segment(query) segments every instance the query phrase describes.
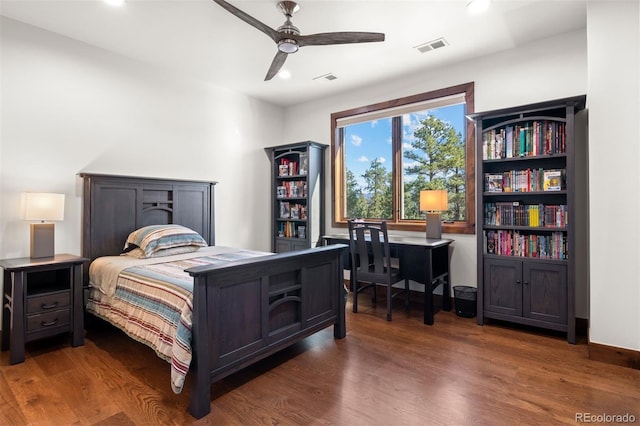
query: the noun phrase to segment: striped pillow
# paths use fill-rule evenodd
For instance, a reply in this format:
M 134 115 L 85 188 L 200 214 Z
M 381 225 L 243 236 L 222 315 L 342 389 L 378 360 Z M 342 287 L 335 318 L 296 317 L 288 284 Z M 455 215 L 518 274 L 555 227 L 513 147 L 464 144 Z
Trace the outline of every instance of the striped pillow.
M 143 251 L 145 257 L 153 257 L 158 251 L 180 247 L 193 247 L 197 248 L 207 246 L 206 241 L 196 232 L 184 226 L 172 224 L 173 225 L 152 225 L 144 227 L 130 233 L 125 243 L 124 251 L 127 252 L 137 247 Z

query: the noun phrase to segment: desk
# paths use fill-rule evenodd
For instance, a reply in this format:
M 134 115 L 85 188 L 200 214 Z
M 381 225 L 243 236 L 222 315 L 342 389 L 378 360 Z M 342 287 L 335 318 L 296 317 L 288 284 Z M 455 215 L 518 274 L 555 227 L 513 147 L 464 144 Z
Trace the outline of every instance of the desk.
M 434 324 L 433 309 L 433 292 L 427 289 L 427 283 L 433 283 L 438 280 L 443 280 L 443 310 L 451 311 L 451 286 L 449 249 L 454 240 L 448 239 L 429 239 L 417 237 L 408 237 L 390 234 L 388 238 L 392 257 L 399 257 L 400 268 L 406 278 L 425 285 L 424 298 L 424 323 L 430 325 Z M 349 234 L 337 234 L 335 235 L 326 235 L 322 237 L 323 244 L 327 245 L 340 243 L 349 245 Z M 347 258 L 343 260 L 345 265 L 350 265 L 350 258 L 349 253 L 345 251 Z

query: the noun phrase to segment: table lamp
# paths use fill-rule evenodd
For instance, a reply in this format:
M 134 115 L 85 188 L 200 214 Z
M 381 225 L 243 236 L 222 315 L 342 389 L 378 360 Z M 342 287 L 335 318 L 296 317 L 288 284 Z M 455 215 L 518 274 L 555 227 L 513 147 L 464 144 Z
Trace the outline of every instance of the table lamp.
M 54 241 L 55 231 L 53 223 L 45 223 L 45 221 L 59 221 L 63 220 L 64 214 L 64 203 L 65 195 L 53 193 L 24 193 L 24 219 L 30 221 L 40 221 L 40 223 L 34 223 L 30 224 L 30 258 L 40 258 L 53 257 L 55 252 L 54 247 Z
M 441 223 L 440 212 L 448 210 L 448 205 L 447 190 L 424 190 L 420 192 L 420 210 L 426 212 L 426 239 L 441 239 Z

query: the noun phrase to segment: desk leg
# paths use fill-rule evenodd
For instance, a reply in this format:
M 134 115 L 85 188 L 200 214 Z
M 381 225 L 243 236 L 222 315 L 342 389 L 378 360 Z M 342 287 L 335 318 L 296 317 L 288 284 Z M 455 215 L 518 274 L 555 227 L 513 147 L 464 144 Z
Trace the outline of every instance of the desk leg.
M 423 322 L 427 325 L 434 325 L 433 300 L 433 292 L 428 290 L 430 286 L 425 286 L 424 299 L 424 318 Z
M 433 298 L 433 250 L 427 250 L 426 263 L 427 271 L 425 279 L 424 304 L 424 324 L 430 325 L 434 325 Z
M 443 283 L 443 298 L 442 309 L 445 311 L 451 311 L 452 308 L 451 303 L 451 289 L 452 285 L 451 280 L 451 246 L 447 245 L 446 247 L 447 253 L 447 267 L 445 279 Z
M 443 286 L 443 293 L 442 310 L 445 311 L 450 311 L 452 310 L 451 301 L 451 289 L 450 274 L 448 271 L 446 278 L 444 279 Z
M 3 328 L 9 326 L 10 328 L 10 364 L 15 364 L 23 362 L 25 358 L 25 323 L 24 306 L 25 300 L 24 291 L 26 272 L 11 272 L 12 303 L 12 308 L 10 324 L 3 324 Z
M 4 282 L 2 298 L 0 302 L 2 306 L 2 320 L 3 322 L 1 344 L 0 348 L 3 352 L 10 348 L 9 342 L 10 338 L 10 325 L 12 308 L 11 281 L 10 273 L 4 272 Z

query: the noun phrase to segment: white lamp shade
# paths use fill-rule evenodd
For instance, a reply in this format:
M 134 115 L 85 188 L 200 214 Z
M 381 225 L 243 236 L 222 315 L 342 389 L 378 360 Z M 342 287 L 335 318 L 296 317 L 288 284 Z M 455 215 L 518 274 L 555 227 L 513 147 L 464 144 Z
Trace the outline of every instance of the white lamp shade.
M 446 190 L 424 190 L 420 192 L 420 211 L 448 211 L 448 198 Z
M 24 193 L 24 219 L 34 221 L 62 221 L 64 218 L 64 205 L 65 195 L 63 194 L 51 193 Z

